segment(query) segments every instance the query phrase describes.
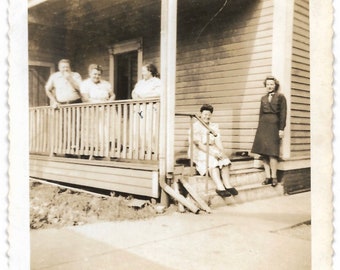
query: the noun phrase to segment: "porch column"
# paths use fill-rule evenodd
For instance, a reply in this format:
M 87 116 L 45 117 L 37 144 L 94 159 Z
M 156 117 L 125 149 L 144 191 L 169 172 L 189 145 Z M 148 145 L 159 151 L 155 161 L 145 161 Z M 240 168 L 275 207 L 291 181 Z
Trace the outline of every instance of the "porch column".
M 287 119 L 284 137 L 282 140 L 281 151 L 283 159 L 289 159 L 291 155 L 291 78 L 292 56 L 292 46 L 293 22 L 294 0 L 288 0 L 284 1 L 280 0 L 273 0 L 274 9 L 273 16 L 273 33 L 272 66 L 272 75 L 276 77 L 280 82 L 280 90 L 285 96 L 287 100 Z
M 177 33 L 177 0 L 162 0 L 161 15 L 161 44 L 160 65 L 162 88 L 160 100 L 161 104 L 160 140 L 160 177 L 164 179 L 172 176 L 174 168 L 174 126 L 175 104 L 176 71 L 176 47 L 177 39 L 176 41 Z
M 160 142 L 164 147 L 163 153 L 160 153 L 164 163 L 164 174 L 171 173 L 173 172 L 174 164 L 174 126 L 175 104 L 176 71 L 176 67 L 177 19 L 177 0 L 162 0 L 161 25 L 161 45 L 160 66 L 162 87 L 161 102 L 161 133 Z
M 332 220 L 334 223 L 332 205 L 334 197 L 332 191 L 336 192 L 338 185 L 338 178 L 339 169 L 335 169 L 335 175 L 332 168 L 339 165 L 339 157 L 333 143 L 333 132 L 336 125 L 339 129 L 338 118 L 332 119 L 334 97 L 334 90 L 336 96 L 340 96 L 333 84 L 335 77 L 339 85 L 338 73 L 334 77 L 332 45 L 333 37 L 333 29 L 337 29 L 332 16 L 333 12 L 332 1 L 323 1 L 323 2 L 312 0 L 310 4 L 310 83 L 311 105 L 311 137 L 312 141 L 311 154 L 311 184 L 313 192 L 311 192 L 311 205 L 313 220 L 312 232 L 313 238 L 311 249 L 312 255 L 312 263 L 313 269 L 326 269 L 333 263 L 334 265 L 332 248 L 333 232 Z M 336 217 L 337 221 L 333 226 L 339 225 L 339 212 Z M 335 184 L 332 190 L 332 177 Z M 334 155 L 337 156 L 334 163 Z M 333 120 L 334 127 L 332 128 L 332 120 Z M 333 50 L 338 50 L 337 46 Z

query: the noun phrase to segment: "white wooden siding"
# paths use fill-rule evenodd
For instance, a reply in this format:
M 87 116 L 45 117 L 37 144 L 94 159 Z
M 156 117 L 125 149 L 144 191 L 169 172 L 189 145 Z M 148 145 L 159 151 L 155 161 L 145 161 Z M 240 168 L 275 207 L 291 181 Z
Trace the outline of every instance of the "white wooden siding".
M 258 122 L 260 99 L 265 92 L 262 82 L 266 75 L 271 74 L 272 28 L 272 0 L 262 0 L 255 3 L 250 1 L 246 10 L 242 10 L 230 20 L 226 16 L 224 21 L 219 20 L 214 33 L 211 32 L 214 27 L 200 37 L 200 42 L 193 43 L 192 38 L 187 38 L 183 35 L 179 35 L 178 44 L 177 69 L 176 112 L 198 113 L 200 106 L 204 103 L 211 103 L 215 109 L 212 121 L 219 123 L 222 138 L 224 146 L 229 153 L 239 150 L 250 150 L 252 145 Z M 176 117 L 175 152 L 177 156 L 186 156 L 189 120 L 183 117 Z
M 310 156 L 310 79 L 309 34 L 309 0 L 296 0 L 294 7 L 293 39 L 292 62 L 292 78 L 291 101 L 291 157 L 306 156 Z

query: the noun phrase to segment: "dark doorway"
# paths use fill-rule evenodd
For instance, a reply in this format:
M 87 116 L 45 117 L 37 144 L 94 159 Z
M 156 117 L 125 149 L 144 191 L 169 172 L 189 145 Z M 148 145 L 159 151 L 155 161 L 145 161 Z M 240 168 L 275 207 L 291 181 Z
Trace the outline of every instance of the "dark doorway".
M 131 99 L 131 93 L 137 81 L 138 68 L 137 63 L 137 51 L 133 51 L 131 52 L 115 55 L 115 85 L 114 87 L 116 96 L 116 100 Z
M 50 67 L 36 66 L 30 65 L 29 68 L 29 107 L 45 106 L 49 105 L 49 100 L 45 92 L 45 85 L 49 77 L 50 73 Z

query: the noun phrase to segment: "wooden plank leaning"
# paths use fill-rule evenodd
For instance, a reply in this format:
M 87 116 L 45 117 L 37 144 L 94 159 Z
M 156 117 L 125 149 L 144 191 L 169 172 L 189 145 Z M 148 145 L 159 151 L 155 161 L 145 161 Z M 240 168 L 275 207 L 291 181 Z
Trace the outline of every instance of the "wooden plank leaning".
M 196 192 L 185 179 L 182 178 L 178 180 L 180 180 L 184 187 L 197 203 L 201 209 L 202 209 L 208 213 L 211 213 L 211 209 L 207 204 Z

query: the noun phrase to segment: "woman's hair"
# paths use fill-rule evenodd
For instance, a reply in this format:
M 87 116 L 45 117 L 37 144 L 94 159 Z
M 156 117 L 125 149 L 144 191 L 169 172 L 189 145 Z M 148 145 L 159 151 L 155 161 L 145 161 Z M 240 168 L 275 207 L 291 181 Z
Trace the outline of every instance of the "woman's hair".
M 102 66 L 95 64 L 90 64 L 88 68 L 88 72 L 91 73 L 92 70 L 95 69 L 101 72 L 101 74 L 103 74 L 103 70 Z
M 159 74 L 157 69 L 155 65 L 151 64 L 146 64 L 145 66 L 150 73 L 151 73 L 153 77 L 158 77 L 159 79 L 160 75 L 161 74 Z
M 279 88 L 280 84 L 278 80 L 273 76 L 267 76 L 264 81 L 263 83 L 266 88 L 266 86 L 267 80 L 271 80 L 274 81 L 275 85 L 275 90 L 276 92 Z
M 200 112 L 203 112 L 205 110 L 210 111 L 212 114 L 214 109 L 212 105 L 208 104 L 203 104 L 200 109 Z

